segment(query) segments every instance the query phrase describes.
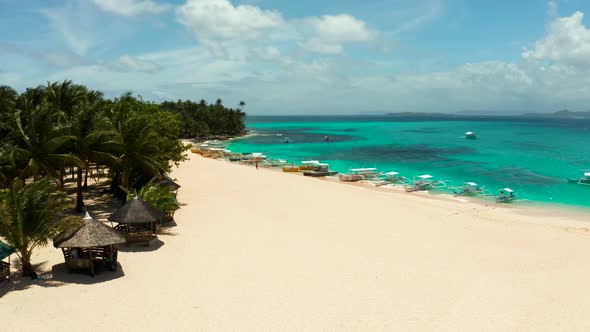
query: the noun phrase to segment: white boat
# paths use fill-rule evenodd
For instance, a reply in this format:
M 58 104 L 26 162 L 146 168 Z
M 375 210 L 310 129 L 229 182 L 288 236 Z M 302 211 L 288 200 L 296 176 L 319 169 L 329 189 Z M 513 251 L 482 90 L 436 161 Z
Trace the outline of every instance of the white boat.
M 428 174 L 424 174 L 413 178 L 412 184 L 405 186 L 405 190 L 408 192 L 427 190 L 438 188 L 443 188 L 447 186 L 446 181 L 440 180 L 435 180 L 433 176 Z
M 303 173 L 304 176 L 318 177 L 322 177 L 335 175 L 339 173 L 338 172 L 330 170 L 329 168 L 329 164 L 325 163 L 318 163 L 310 170 L 305 170 Z
M 513 189 L 509 188 L 504 188 L 499 190 L 499 194 L 496 197 L 496 202 L 499 203 L 509 203 L 513 202 L 517 200 L 518 196 L 514 191 Z
M 299 166 L 300 170 L 312 170 L 315 168 L 317 168 L 320 163 L 318 160 L 307 160 L 305 161 L 301 161 Z
M 568 183 L 571 183 L 585 185 L 590 185 L 590 172 L 585 172 L 582 177 L 581 177 L 578 179 L 574 179 L 568 178 Z
M 405 183 L 407 179 L 403 176 L 400 175 L 400 173 L 393 171 L 385 173 L 382 175 L 385 181 L 396 184 Z
M 378 172 L 377 168 L 358 168 L 354 169 L 349 169 L 346 174 L 339 174 L 340 181 L 349 182 L 364 180 L 375 179 L 377 178 L 382 174 Z
M 477 137 L 475 133 L 471 131 L 465 133 L 465 138 L 468 139 L 476 139 Z
M 467 196 L 471 196 L 490 193 L 489 192 L 488 190 L 487 193 L 483 186 L 479 186 L 477 183 L 473 182 L 464 182 L 462 186 L 458 188 L 450 188 L 452 189 L 454 194 L 456 195 Z

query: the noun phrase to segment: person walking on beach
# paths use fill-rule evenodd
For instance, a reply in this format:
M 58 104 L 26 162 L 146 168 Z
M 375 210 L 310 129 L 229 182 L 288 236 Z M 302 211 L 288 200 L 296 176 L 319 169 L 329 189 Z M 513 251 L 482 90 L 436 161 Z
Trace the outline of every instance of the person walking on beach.
M 259 165 L 258 161 L 255 161 L 255 166 L 257 170 L 259 169 Z

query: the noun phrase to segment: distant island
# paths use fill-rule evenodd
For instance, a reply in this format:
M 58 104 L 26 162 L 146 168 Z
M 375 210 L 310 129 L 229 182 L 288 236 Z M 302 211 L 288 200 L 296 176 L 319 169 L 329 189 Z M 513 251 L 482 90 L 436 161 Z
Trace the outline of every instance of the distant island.
M 529 113 L 523 114 L 523 116 L 534 117 L 539 117 L 562 118 L 590 118 L 590 111 L 581 112 L 565 110 L 561 110 L 563 111 L 559 111 L 552 113 Z
M 440 113 L 436 113 L 416 112 L 398 112 L 394 113 L 388 113 L 384 114 L 387 116 L 404 117 L 455 117 L 462 116 L 458 114 Z
M 577 111 L 561 110 L 563 111 L 559 111 L 551 113 L 533 113 L 515 114 L 511 115 L 507 114 L 498 114 L 496 115 L 488 113 L 483 114 L 469 113 L 443 113 L 421 112 L 404 112 L 386 113 L 385 116 L 400 117 L 445 117 L 449 118 L 479 116 L 490 116 L 513 117 L 528 117 L 551 118 L 590 118 L 590 111 L 581 112 Z

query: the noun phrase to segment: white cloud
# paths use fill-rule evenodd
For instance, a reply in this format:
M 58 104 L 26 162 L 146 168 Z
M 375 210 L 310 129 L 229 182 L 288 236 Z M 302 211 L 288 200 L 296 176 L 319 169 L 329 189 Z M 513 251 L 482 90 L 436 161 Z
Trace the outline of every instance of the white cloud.
M 379 34 L 374 30 L 369 28 L 364 21 L 347 14 L 321 16 L 290 20 L 285 20 L 280 12 L 271 10 L 265 10 L 253 5 L 244 4 L 234 5 L 228 0 L 188 0 L 185 4 L 177 9 L 177 15 L 178 21 L 192 30 L 203 45 L 217 56 L 227 56 L 226 47 L 228 41 L 243 41 L 263 43 L 273 43 L 283 41 L 299 41 L 299 45 L 308 51 L 325 54 L 337 54 L 342 53 L 346 44 L 374 41 Z
M 264 61 L 273 62 L 277 62 L 283 59 L 281 51 L 276 47 L 273 47 L 269 46 L 258 50 L 257 55 Z
M 336 113 L 407 111 L 450 112 L 465 110 L 508 111 L 551 111 L 565 108 L 586 110 L 590 104 L 590 95 L 586 91 L 590 83 L 590 31 L 582 22 L 582 13 L 552 20 L 547 26 L 547 32 L 521 54 L 521 60 L 513 63 L 497 61 L 464 64 L 447 70 L 432 72 L 418 72 L 419 60 L 408 60 L 409 66 L 391 65 L 402 58 L 380 58 L 376 61 L 368 55 L 363 61 L 353 62 L 345 57 L 302 56 L 301 45 L 309 51 L 322 54 L 340 54 L 353 43 L 372 43 L 382 35 L 359 19 L 347 14 L 286 20 L 279 13 L 248 5 L 232 5 L 228 0 L 190 0 L 177 11 L 178 19 L 194 31 L 200 42 L 196 47 L 132 56 L 127 55 L 97 64 L 84 64 L 43 75 L 43 81 L 70 79 L 104 91 L 111 96 L 133 88 L 147 99 L 172 99 L 185 98 L 214 100 L 219 97 L 231 104 L 244 98 L 248 103 L 250 112 L 255 114 Z M 30 87 L 38 84 L 39 73 L 33 67 L 30 71 L 10 69 L 19 73 Z
M 437 18 L 441 16 L 444 11 L 444 7 L 441 0 L 431 0 L 423 3 L 417 2 L 420 6 L 413 10 L 414 12 L 412 18 L 402 22 L 393 32 L 395 34 L 399 34 L 415 30 L 429 23 Z
M 54 30 L 58 34 L 63 38 L 63 42 L 74 52 L 79 55 L 85 55 L 92 45 L 92 39 L 89 35 L 87 27 L 88 20 L 84 25 L 84 17 L 83 13 L 76 11 L 76 16 L 71 16 L 73 11 L 70 6 L 62 8 L 48 9 L 41 10 L 41 13 L 47 17 L 50 29 Z
M 554 19 L 558 17 L 559 16 L 558 9 L 558 5 L 556 1 L 552 0 L 548 2 L 548 5 L 547 14 L 550 19 Z
M 536 42 L 533 50 L 525 50 L 522 54 L 523 59 L 527 60 L 548 61 L 579 67 L 585 67 L 590 65 L 590 29 L 586 28 L 582 21 L 585 14 L 581 12 L 575 12 L 572 16 L 555 19 L 549 26 L 547 34 L 544 38 Z
M 162 67 L 156 63 L 152 61 L 141 59 L 136 57 L 132 57 L 128 55 L 123 55 L 116 60 L 112 61 L 105 62 L 103 65 L 105 69 L 118 72 L 138 72 L 153 73 L 158 71 L 162 69 Z
M 135 17 L 144 14 L 158 14 L 170 9 L 170 5 L 159 4 L 151 0 L 92 0 L 98 8 L 108 13 L 109 13 L 126 17 Z
M 45 52 L 41 52 L 34 55 L 41 59 L 50 65 L 60 67 L 66 67 L 75 66 L 83 64 L 87 64 L 89 61 L 78 55 L 69 52 L 57 51 L 49 51 Z
M 347 14 L 340 14 L 342 15 L 315 17 L 307 18 L 304 23 L 312 28 L 312 35 L 306 40 L 299 44 L 306 49 L 314 52 L 326 54 L 335 54 L 342 53 L 345 44 L 359 42 L 366 42 L 374 40 L 378 34 L 375 31 L 367 27 L 366 23 L 354 17 Z
M 256 6 L 248 5 L 242 5 L 234 6 L 229 0 L 187 0 L 187 2 L 177 9 L 177 13 L 179 22 L 192 29 L 199 39 L 204 40 L 244 40 L 255 39 L 272 29 L 280 28 L 284 23 L 282 15 L 278 11 L 264 10 Z

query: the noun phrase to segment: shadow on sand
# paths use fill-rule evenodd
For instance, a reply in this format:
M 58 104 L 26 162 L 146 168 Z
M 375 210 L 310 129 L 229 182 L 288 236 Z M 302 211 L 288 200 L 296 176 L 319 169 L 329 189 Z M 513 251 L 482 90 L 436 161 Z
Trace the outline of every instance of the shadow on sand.
M 103 270 L 99 271 L 94 277 L 90 276 L 88 272 L 83 270 L 68 272 L 64 263 L 60 263 L 53 266 L 50 271 L 39 273 L 38 279 L 32 279 L 29 277 L 22 277 L 20 273 L 20 269 L 13 271 L 10 279 L 0 283 L 0 298 L 10 292 L 21 291 L 36 286 L 49 288 L 62 286 L 68 284 L 87 284 L 85 285 L 95 284 L 112 280 L 125 276 L 122 266 L 117 262 L 117 271 Z M 35 271 L 40 271 L 42 266 L 48 262 L 43 262 L 34 266 Z
M 165 243 L 159 239 L 155 239 L 155 240 L 150 241 L 149 246 L 147 246 L 143 244 L 139 244 L 123 245 L 119 247 L 119 251 L 122 252 L 148 252 L 155 251 L 162 247 Z

